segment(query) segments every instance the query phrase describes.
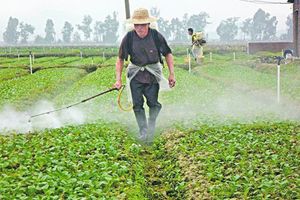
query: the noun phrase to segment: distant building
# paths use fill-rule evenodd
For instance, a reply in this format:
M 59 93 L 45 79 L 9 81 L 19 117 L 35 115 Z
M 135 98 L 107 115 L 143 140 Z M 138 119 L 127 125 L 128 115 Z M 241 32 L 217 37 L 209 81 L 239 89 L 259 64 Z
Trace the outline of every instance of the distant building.
M 267 51 L 278 52 L 285 49 L 292 49 L 294 52 L 294 56 L 299 57 L 300 49 L 300 32 L 299 28 L 300 22 L 299 18 L 300 18 L 299 14 L 300 4 L 300 0 L 287 0 L 288 3 L 293 3 L 293 42 L 249 42 L 248 45 L 248 53 L 254 53 L 260 51 Z
M 299 28 L 300 22 L 299 18 L 300 18 L 299 14 L 300 4 L 300 0 L 288 0 L 289 3 L 293 3 L 293 48 L 295 52 L 295 56 L 299 57 L 300 49 L 300 32 Z

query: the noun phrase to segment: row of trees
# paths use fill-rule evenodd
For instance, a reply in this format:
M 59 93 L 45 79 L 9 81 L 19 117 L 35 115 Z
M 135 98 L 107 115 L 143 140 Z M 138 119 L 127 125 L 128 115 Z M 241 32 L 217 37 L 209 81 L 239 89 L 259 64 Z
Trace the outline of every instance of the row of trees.
M 278 37 L 276 34 L 277 32 L 277 26 L 278 22 L 275 16 L 272 16 L 259 8 L 252 18 L 248 18 L 243 21 L 241 25 L 238 25 L 239 21 L 239 17 L 234 17 L 221 21 L 219 25 L 216 30 L 216 31 L 221 41 L 232 41 L 236 40 L 240 32 L 243 35 L 242 40 L 264 41 L 269 40 L 291 40 L 293 32 L 293 24 L 291 15 L 288 16 L 286 22 L 287 29 L 286 33 Z M 168 40 L 178 42 L 184 42 L 187 36 L 186 31 L 187 27 L 195 27 L 196 30 L 205 30 L 205 28 L 209 23 L 209 16 L 207 13 L 203 12 L 197 15 L 193 15 L 189 16 L 185 14 L 182 19 L 174 18 L 169 21 L 165 20 L 159 16 L 159 11 L 155 8 L 151 9 L 151 14 L 158 17 L 158 23 L 159 29 L 165 36 Z
M 92 17 L 88 15 L 84 16 L 82 23 L 78 24 L 74 27 L 70 22 L 66 21 L 61 31 L 62 37 L 61 39 L 57 39 L 53 20 L 49 19 L 47 20 L 45 28 L 45 36 L 37 35 L 35 38 L 34 42 L 38 44 L 69 43 L 92 42 L 113 44 L 117 42 L 118 38 L 119 23 L 116 11 L 113 14 L 106 17 L 104 21 L 95 21 L 93 28 L 92 25 L 93 21 Z M 238 37 L 239 33 L 243 35 L 242 40 L 272 40 L 281 39 L 288 40 L 292 38 L 292 20 L 291 16 L 288 16 L 286 21 L 287 31 L 278 38 L 276 35 L 278 22 L 275 16 L 272 16 L 259 8 L 252 18 L 245 19 L 242 23 L 239 23 L 239 18 L 235 17 L 224 20 L 220 23 L 216 30 L 216 31 L 221 41 L 234 41 Z M 152 8 L 150 11 L 153 16 L 158 18 L 157 24 L 160 31 L 166 38 L 168 40 L 174 42 L 188 42 L 187 28 L 192 27 L 196 30 L 200 30 L 204 31 L 207 25 L 210 24 L 208 13 L 202 12 L 190 16 L 186 13 L 182 19 L 177 18 L 173 18 L 170 20 L 166 20 L 160 16 L 160 11 L 156 8 Z M 29 36 L 34 34 L 35 29 L 32 25 L 22 22 L 20 24 L 17 18 L 10 17 L 8 23 L 7 27 L 3 35 L 4 42 L 8 44 L 27 43 Z M 82 33 L 84 38 L 80 38 Z
M 217 29 L 217 33 L 221 40 L 228 41 L 233 41 L 237 36 L 239 29 L 243 34 L 243 40 L 249 39 L 257 41 L 264 40 L 274 40 L 278 39 L 285 40 L 291 40 L 293 32 L 293 24 L 291 15 L 288 16 L 286 22 L 287 30 L 285 34 L 283 34 L 278 38 L 276 35 L 276 30 L 278 21 L 275 16 L 271 17 L 269 13 L 267 13 L 261 9 L 260 9 L 254 14 L 253 18 L 248 18 L 242 22 L 241 28 L 237 24 L 239 18 L 235 17 L 233 18 L 229 18 L 221 22 Z
M 19 20 L 15 18 L 10 17 L 8 23 L 6 30 L 3 34 L 3 40 L 8 44 L 16 44 L 18 41 L 20 37 L 21 39 L 20 43 L 27 43 L 27 40 L 30 34 L 33 34 L 35 29 L 32 25 L 21 22 L 19 27 L 19 31 L 17 31 L 18 26 L 19 24 Z
M 76 25 L 77 31 L 75 31 L 75 28 L 70 22 L 66 21 L 61 31 L 62 37 L 61 39 L 56 40 L 56 32 L 54 27 L 54 23 L 52 19 L 48 19 L 44 30 L 46 35 L 44 37 L 40 35 L 35 36 L 34 43 L 39 44 L 67 43 L 65 44 L 74 43 L 87 42 L 94 41 L 100 43 L 109 43 L 111 44 L 116 42 L 118 38 L 118 33 L 119 23 L 117 19 L 117 14 L 115 11 L 112 15 L 108 15 L 103 22 L 101 21 L 96 21 L 93 30 L 91 26 L 93 21 L 92 17 L 88 15 L 84 16 L 82 23 Z M 3 35 L 3 39 L 5 43 L 10 44 L 15 44 L 19 43 L 24 44 L 28 43 L 29 36 L 34 34 L 35 29 L 32 25 L 23 23 L 22 21 L 19 25 L 19 20 L 10 16 L 7 27 Z M 83 32 L 82 33 L 84 37 L 83 40 L 79 32 Z M 92 32 L 94 37 L 92 40 Z

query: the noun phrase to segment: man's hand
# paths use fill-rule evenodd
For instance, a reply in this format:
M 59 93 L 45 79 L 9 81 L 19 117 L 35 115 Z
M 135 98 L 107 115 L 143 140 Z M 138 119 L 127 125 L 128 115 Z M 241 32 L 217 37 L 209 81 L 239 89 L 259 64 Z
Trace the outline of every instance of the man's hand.
M 176 80 L 175 81 L 174 66 L 173 55 L 170 53 L 165 56 L 166 60 L 169 70 L 169 77 L 168 79 L 169 83 L 169 87 L 171 88 L 175 86 Z
M 113 86 L 113 87 L 118 89 L 119 90 L 122 86 L 122 82 L 123 81 L 120 80 L 116 81 L 114 85 Z
M 169 87 L 171 88 L 174 87 L 176 82 L 175 77 L 173 74 L 170 74 L 168 79 L 169 83 Z

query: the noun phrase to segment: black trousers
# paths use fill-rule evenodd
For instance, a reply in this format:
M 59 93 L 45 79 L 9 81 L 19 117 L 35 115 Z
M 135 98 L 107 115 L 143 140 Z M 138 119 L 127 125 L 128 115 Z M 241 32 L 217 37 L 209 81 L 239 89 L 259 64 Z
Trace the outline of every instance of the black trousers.
M 152 140 L 154 135 L 155 129 L 156 119 L 162 107 L 162 105 L 158 102 L 159 84 L 157 83 L 142 83 L 138 81 L 133 78 L 130 83 L 133 106 L 134 113 L 139 127 L 140 138 L 143 140 Z M 144 107 L 144 100 L 143 96 L 145 96 L 147 105 L 148 105 L 149 109 L 149 116 L 148 121 L 147 123 Z

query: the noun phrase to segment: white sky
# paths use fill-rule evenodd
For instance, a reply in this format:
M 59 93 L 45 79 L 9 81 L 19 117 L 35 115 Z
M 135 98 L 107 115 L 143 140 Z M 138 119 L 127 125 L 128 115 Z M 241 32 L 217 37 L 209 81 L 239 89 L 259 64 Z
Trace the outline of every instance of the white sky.
M 81 23 L 84 15 L 89 15 L 93 18 L 93 22 L 98 21 L 103 21 L 107 15 L 111 14 L 116 11 L 122 24 L 125 18 L 125 0 L 24 0 L 0 0 L 3 1 L 0 8 L 0 39 L 2 42 L 2 36 L 10 16 L 18 18 L 20 22 L 24 22 L 33 25 L 36 29 L 34 35 L 39 34 L 44 36 L 44 30 L 47 19 L 53 19 L 56 32 L 59 38 L 61 37 L 60 33 L 65 21 L 69 21 L 74 26 Z M 208 25 L 205 31 L 212 35 L 216 35 L 215 31 L 220 22 L 230 17 L 240 17 L 239 23 L 248 18 L 252 18 L 255 12 L 260 8 L 267 12 L 272 16 L 276 16 L 278 21 L 278 31 L 286 30 L 285 22 L 287 17 L 292 11 L 292 4 L 259 4 L 249 3 L 238 0 L 172 0 L 129 0 L 132 15 L 134 9 L 141 7 L 148 8 L 157 7 L 160 11 L 160 16 L 166 19 L 177 17 L 181 19 L 185 13 L 194 14 L 198 14 L 201 12 L 207 12 L 210 16 L 209 20 L 212 24 Z M 288 0 L 266 0 L 268 1 L 285 3 Z

